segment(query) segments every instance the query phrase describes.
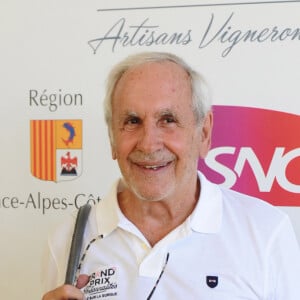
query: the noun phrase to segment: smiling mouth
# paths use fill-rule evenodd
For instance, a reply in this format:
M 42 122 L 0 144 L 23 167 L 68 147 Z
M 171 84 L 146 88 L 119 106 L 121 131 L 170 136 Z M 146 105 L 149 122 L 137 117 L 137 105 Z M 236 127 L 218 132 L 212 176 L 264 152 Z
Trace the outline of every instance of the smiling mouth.
M 150 165 L 137 164 L 139 167 L 147 170 L 154 170 L 154 171 L 165 167 L 169 165 L 170 163 L 171 165 L 171 162 L 167 162 L 165 163 Z

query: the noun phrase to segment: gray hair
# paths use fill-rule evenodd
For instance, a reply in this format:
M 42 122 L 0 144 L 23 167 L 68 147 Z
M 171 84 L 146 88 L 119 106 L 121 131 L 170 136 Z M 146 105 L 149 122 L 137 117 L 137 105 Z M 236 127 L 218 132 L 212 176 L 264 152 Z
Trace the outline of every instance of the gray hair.
M 113 67 L 107 78 L 106 93 L 104 100 L 104 113 L 109 132 L 110 138 L 112 138 L 111 132 L 112 112 L 112 99 L 115 88 L 119 80 L 125 72 L 131 68 L 150 62 L 157 62 L 170 61 L 178 65 L 184 69 L 189 76 L 191 84 L 193 109 L 196 121 L 199 125 L 209 110 L 211 110 L 211 106 L 208 88 L 202 76 L 188 65 L 184 60 L 173 54 L 164 52 L 142 52 L 142 53 L 131 55 L 126 58 Z

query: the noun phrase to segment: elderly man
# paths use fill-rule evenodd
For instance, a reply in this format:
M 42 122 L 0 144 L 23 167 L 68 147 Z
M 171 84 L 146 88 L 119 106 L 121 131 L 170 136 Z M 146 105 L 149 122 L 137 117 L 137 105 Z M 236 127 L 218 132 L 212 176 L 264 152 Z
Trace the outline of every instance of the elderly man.
M 174 299 L 233 300 L 237 299 L 260 300 L 300 300 L 300 286 L 297 279 L 300 274 L 300 257 L 299 248 L 288 217 L 278 209 L 262 201 L 229 190 L 225 190 L 209 182 L 197 169 L 198 158 L 205 158 L 210 146 L 213 117 L 203 79 L 179 57 L 166 53 L 147 52 L 128 57 L 112 70 L 109 77 L 105 102 L 105 113 L 111 144 L 112 158 L 118 162 L 123 177 L 113 185 L 109 194 L 98 204 L 93 206 L 87 225 L 81 259 L 74 286 L 63 284 L 67 264 L 70 239 L 74 225 L 74 218 L 70 218 L 49 240 L 49 256 L 47 269 L 44 273 L 47 291 L 42 300 L 83 299 L 120 299 L 124 300 L 157 299 Z

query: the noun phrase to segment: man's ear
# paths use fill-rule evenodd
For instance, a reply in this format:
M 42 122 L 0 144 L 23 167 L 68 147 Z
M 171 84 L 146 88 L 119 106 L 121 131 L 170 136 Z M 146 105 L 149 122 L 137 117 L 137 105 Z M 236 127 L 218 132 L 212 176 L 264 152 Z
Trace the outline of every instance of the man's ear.
M 111 150 L 112 159 L 115 160 L 117 159 L 117 156 L 114 143 L 113 140 L 112 132 L 109 130 L 108 135 L 109 133 L 109 137 Z
M 117 153 L 115 147 L 115 145 L 111 137 L 110 136 L 110 141 L 111 151 L 112 159 L 115 160 L 117 159 Z
M 202 122 L 200 147 L 199 148 L 199 157 L 201 158 L 205 158 L 211 146 L 211 139 L 213 124 L 213 115 L 212 111 L 209 111 L 204 118 Z
M 115 160 L 117 159 L 116 151 L 114 149 L 112 145 L 111 148 L 112 159 Z

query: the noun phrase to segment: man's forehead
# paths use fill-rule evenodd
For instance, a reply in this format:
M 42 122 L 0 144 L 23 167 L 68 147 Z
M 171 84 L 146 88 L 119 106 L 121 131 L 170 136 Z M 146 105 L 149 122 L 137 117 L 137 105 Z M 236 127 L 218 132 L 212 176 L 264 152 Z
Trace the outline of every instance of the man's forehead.
M 139 82 L 139 80 L 145 80 L 149 77 L 151 81 L 156 78 L 167 78 L 173 82 L 184 81 L 189 82 L 189 74 L 179 65 L 171 61 L 167 61 L 151 62 L 146 62 L 142 64 L 131 67 L 124 72 L 121 76 L 116 84 L 116 88 L 119 84 L 124 85 L 132 84 L 135 82 Z
M 138 115 L 149 114 L 157 116 L 168 114 L 179 114 L 181 110 L 185 111 L 190 110 L 192 100 L 190 80 L 189 81 L 184 70 L 174 63 L 170 62 L 156 63 L 152 62 L 129 69 L 128 74 L 124 74 L 119 81 L 113 94 L 113 109 L 119 112 L 117 114 L 128 115 Z M 174 67 L 177 68 L 175 74 L 171 71 L 175 71 Z M 162 68 L 168 69 L 167 71 Z

